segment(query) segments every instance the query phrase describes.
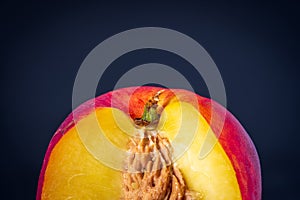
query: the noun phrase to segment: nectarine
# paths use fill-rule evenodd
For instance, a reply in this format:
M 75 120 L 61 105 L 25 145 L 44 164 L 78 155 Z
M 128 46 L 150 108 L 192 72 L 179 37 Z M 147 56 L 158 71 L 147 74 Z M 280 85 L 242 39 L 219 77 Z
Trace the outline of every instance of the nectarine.
M 235 117 L 224 108 L 211 100 L 182 89 L 166 89 L 155 87 L 132 87 L 117 90 L 104 94 L 81 105 L 70 114 L 57 130 L 50 143 L 45 156 L 39 179 L 36 200 L 75 199 L 183 199 L 230 200 L 261 200 L 261 179 L 259 159 L 255 148 L 249 136 Z M 199 158 L 200 151 L 206 145 L 211 146 L 211 150 L 203 158 Z M 217 120 L 210 120 L 213 114 Z M 116 151 L 107 148 L 113 146 Z M 221 115 L 225 117 L 223 124 Z M 109 145 L 102 142 L 109 141 Z M 214 103 L 214 109 L 211 108 Z

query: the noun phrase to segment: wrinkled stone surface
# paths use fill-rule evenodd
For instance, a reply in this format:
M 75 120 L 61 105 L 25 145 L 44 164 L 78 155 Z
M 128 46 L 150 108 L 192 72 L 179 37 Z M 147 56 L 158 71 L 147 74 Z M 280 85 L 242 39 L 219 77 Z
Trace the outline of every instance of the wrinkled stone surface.
M 123 174 L 123 195 L 122 200 L 195 200 L 202 199 L 200 194 L 188 191 L 182 175 L 178 168 L 175 167 L 172 162 L 172 150 L 171 145 L 168 139 L 162 136 L 155 131 L 144 131 L 142 135 L 131 140 L 129 144 L 129 155 L 125 165 L 125 170 Z

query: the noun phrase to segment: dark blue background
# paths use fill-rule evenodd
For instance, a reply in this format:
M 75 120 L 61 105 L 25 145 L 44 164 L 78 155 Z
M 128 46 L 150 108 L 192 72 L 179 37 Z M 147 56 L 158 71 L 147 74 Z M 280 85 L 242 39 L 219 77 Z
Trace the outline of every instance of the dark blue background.
M 71 110 L 72 87 L 77 71 L 86 55 L 98 44 L 110 36 L 128 29 L 146 26 L 156 26 L 174 29 L 186 34 L 198 41 L 210 54 L 219 68 L 223 78 L 227 92 L 228 108 L 241 122 L 255 143 L 261 160 L 263 181 L 263 199 L 294 199 L 298 198 L 299 167 L 299 109 L 299 30 L 299 6 L 294 1 L 245 3 L 171 3 L 81 3 L 76 1 L 44 3 L 28 2 L 13 2 L 1 6 L 1 139 L 1 195 L 9 199 L 34 199 L 38 178 L 45 151 L 53 133 Z M 196 74 L 188 63 L 172 54 L 156 50 L 144 50 L 130 53 L 121 57 L 112 64 L 101 79 L 102 86 L 98 88 L 98 94 L 111 90 L 120 76 L 134 65 L 150 62 L 158 62 L 172 66 L 182 72 L 191 82 L 197 92 L 204 96 L 208 96 L 207 89 L 200 76 Z

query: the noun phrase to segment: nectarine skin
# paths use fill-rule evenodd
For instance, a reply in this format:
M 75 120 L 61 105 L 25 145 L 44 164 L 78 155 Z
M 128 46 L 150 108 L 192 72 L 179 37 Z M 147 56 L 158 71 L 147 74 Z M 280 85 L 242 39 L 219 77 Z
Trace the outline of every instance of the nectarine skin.
M 219 141 L 231 162 L 232 165 L 235 171 L 241 194 L 243 200 L 257 200 L 261 199 L 261 174 L 259 158 L 254 145 L 245 130 L 234 116 L 223 107 L 209 99 L 196 95 L 198 103 L 197 108 L 201 114 L 207 121 L 215 133 L 220 132 Z M 68 116 L 55 133 L 47 149 L 40 175 L 39 179 L 36 199 L 41 200 L 43 186 L 45 173 L 52 150 L 65 133 L 75 125 L 75 121 L 82 118 L 92 112 L 94 108 L 107 107 L 115 107 L 129 114 L 133 119 L 142 116 L 145 103 L 147 102 L 149 98 L 155 95 L 158 91 L 164 89 L 157 87 L 133 87 L 116 90 L 102 95 L 94 99 L 88 101 L 81 105 Z M 165 92 L 160 97 L 162 106 L 164 106 L 174 97 L 174 93 L 176 93 L 176 97 L 183 101 L 190 103 L 192 100 L 188 97 L 195 95 L 195 94 L 189 91 L 178 89 L 173 89 L 171 90 L 165 89 Z M 214 115 L 217 119 L 225 113 L 225 119 L 223 128 L 221 130 L 214 120 L 211 124 L 211 106 L 214 102 Z M 77 119 L 73 120 L 75 115 Z M 112 104 L 112 97 L 114 98 Z

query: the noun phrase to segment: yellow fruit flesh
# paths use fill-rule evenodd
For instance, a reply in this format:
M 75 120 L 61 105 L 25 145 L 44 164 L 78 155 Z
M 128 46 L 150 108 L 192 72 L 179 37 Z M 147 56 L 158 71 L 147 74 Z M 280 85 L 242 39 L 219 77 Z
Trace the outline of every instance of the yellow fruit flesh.
M 197 191 L 204 195 L 204 199 L 211 200 L 237 200 L 241 199 L 241 196 L 235 172 L 229 159 L 206 121 L 192 105 L 185 103 L 175 102 L 167 106 L 161 116 L 161 122 L 159 125 L 159 129 L 167 134 L 173 142 L 172 143 L 175 153 L 177 152 L 176 147 L 182 148 L 180 147 L 181 142 L 190 140 L 189 147 L 184 149 L 180 149 L 179 151 L 186 150 L 176 161 L 178 167 L 182 172 L 188 187 L 191 190 Z M 202 159 L 199 158 L 200 150 L 208 146 L 214 147 L 209 152 L 207 156 Z M 205 143 L 205 147 L 203 147 L 204 141 Z
M 120 199 L 122 178 L 120 172 L 104 165 L 95 158 L 95 155 L 92 155 L 83 144 L 78 132 L 83 132 L 85 131 L 91 135 L 89 142 L 97 143 L 98 139 L 95 132 L 99 131 L 95 126 L 98 121 L 101 128 L 105 130 L 104 134 L 113 145 L 125 148 L 128 141 L 129 136 L 118 127 L 127 128 L 125 124 L 116 123 L 117 120 L 128 123 L 128 128 L 130 130 L 130 119 L 124 119 L 125 114 L 118 110 L 110 108 L 96 109 L 98 110 L 80 121 L 76 127 L 74 127 L 67 132 L 56 145 L 52 151 L 45 174 L 44 184 L 42 194 L 42 199 L 46 200 L 89 199 Z M 103 149 L 100 144 L 96 151 L 100 150 L 111 157 L 113 159 L 116 157 L 107 149 Z
M 115 151 L 103 148 L 105 145 L 96 145 L 102 138 L 97 136 L 102 133 L 111 146 L 122 151 L 126 151 L 126 145 L 130 136 L 134 132 L 132 124 L 129 118 L 126 118 L 124 113 L 116 109 L 110 108 L 100 108 L 80 121 L 77 125 L 68 131 L 57 144 L 52 151 L 45 174 L 45 178 L 42 195 L 42 199 L 49 199 L 53 200 L 60 199 L 120 199 L 121 192 L 122 176 L 121 172 L 106 166 L 107 162 L 100 162 L 103 154 L 109 157 L 120 165 L 124 161 L 118 161 L 119 158 Z M 179 158 L 176 162 L 183 175 L 189 189 L 199 192 L 204 195 L 204 199 L 211 200 L 227 199 L 234 200 L 242 199 L 240 193 L 234 170 L 226 154 L 218 142 L 204 159 L 199 159 L 200 150 L 204 142 L 213 144 L 217 141 L 204 118 L 199 114 L 195 108 L 186 103 L 176 102 L 170 103 L 163 111 L 158 128 L 161 133 L 170 138 L 174 149 L 174 157 Z M 209 140 L 205 140 L 207 133 L 211 136 Z M 95 126 L 99 122 L 101 130 Z M 188 149 L 184 144 L 189 144 Z M 90 134 L 81 134 L 85 132 Z

